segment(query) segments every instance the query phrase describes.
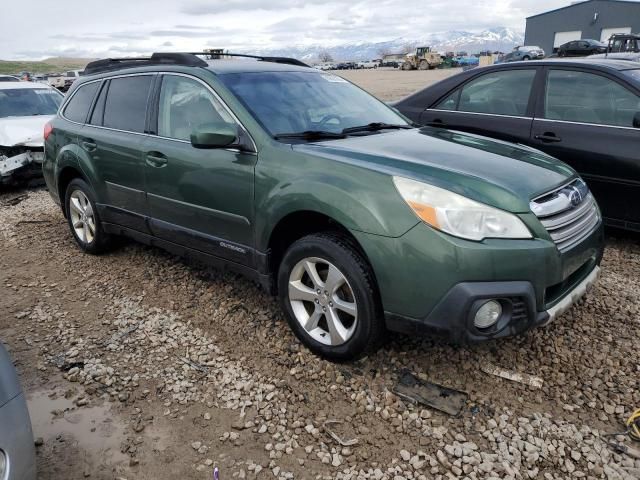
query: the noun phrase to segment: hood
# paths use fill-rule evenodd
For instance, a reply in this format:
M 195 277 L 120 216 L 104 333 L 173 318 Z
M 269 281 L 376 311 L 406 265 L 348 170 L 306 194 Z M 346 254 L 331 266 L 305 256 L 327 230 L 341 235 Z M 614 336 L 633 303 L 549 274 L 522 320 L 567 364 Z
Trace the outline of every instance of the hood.
M 355 136 L 340 140 L 294 145 L 295 150 L 337 161 L 353 163 L 391 175 L 404 176 L 445 188 L 483 203 L 513 212 L 529 212 L 529 201 L 533 198 L 563 184 L 577 175 L 569 166 L 539 151 L 529 147 L 445 129 L 425 127 L 420 129 L 400 130 L 364 136 Z
M 40 147 L 44 145 L 43 133 L 45 124 L 55 116 L 53 115 L 36 115 L 38 116 L 16 117 L 10 117 L 0 118 L 0 146 L 10 147 L 13 146 L 23 146 Z

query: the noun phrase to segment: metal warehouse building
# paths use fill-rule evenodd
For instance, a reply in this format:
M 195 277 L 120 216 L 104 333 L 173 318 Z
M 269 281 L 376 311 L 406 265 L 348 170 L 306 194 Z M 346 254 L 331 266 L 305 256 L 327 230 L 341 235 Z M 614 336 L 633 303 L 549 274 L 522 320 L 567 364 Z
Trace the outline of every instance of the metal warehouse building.
M 548 54 L 552 52 L 559 46 L 569 41 L 583 39 L 593 39 L 600 40 L 606 43 L 613 33 L 640 33 L 640 1 L 606 0 L 588 0 L 526 18 L 525 44 L 539 46 Z

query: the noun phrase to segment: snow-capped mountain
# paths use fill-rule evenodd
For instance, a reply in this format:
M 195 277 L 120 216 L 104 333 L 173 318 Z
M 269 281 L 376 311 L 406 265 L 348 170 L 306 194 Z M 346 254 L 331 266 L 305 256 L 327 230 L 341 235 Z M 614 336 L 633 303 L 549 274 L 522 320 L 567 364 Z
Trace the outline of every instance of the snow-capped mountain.
M 400 53 L 419 46 L 430 46 L 439 52 L 454 51 L 465 51 L 471 54 L 486 50 L 507 52 L 524 41 L 523 34 L 504 27 L 490 29 L 477 33 L 465 31 L 450 31 L 431 34 L 419 37 L 402 37 L 380 42 L 365 42 L 347 43 L 328 46 L 319 44 L 294 46 L 282 48 L 269 48 L 251 52 L 263 55 L 292 57 L 307 61 L 317 60 L 320 54 L 326 52 L 335 60 L 351 60 L 355 61 L 378 58 L 387 53 Z

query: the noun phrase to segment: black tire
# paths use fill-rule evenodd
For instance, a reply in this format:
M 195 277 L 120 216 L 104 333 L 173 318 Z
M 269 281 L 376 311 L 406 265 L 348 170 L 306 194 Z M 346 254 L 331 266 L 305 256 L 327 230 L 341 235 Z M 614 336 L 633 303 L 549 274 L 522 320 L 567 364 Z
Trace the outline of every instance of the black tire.
M 277 280 L 280 304 L 291 328 L 302 343 L 316 354 L 329 360 L 339 362 L 357 359 L 376 350 L 381 346 L 385 329 L 381 305 L 372 269 L 347 236 L 337 233 L 327 232 L 306 236 L 292 244 L 286 252 L 279 268 Z M 296 318 L 289 297 L 289 279 L 294 268 L 299 262 L 308 257 L 317 257 L 327 261 L 339 269 L 347 281 L 357 306 L 357 320 L 352 335 L 346 342 L 336 346 L 320 343 L 307 332 Z
M 522 60 L 525 61 L 529 61 L 530 59 L 530 57 L 525 55 Z
M 65 194 L 65 201 L 64 206 L 67 219 L 70 230 L 77 244 L 84 252 L 92 254 L 99 254 L 109 250 L 113 243 L 112 237 L 103 230 L 98 211 L 96 207 L 95 196 L 90 186 L 83 180 L 79 178 L 75 178 L 68 184 Z M 75 192 L 80 192 L 87 198 L 92 210 L 94 222 L 94 234 L 89 242 L 80 237 L 74 228 L 71 209 L 71 199 Z

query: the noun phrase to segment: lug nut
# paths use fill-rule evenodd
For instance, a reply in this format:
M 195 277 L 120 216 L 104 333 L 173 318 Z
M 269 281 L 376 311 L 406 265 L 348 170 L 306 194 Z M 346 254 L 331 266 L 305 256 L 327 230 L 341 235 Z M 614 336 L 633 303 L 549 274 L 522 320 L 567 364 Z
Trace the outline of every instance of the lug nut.
M 317 294 L 321 294 L 321 290 L 319 289 L 317 289 Z
M 329 302 L 329 306 L 332 307 L 333 307 L 333 302 Z
M 315 299 L 315 303 L 318 304 L 319 304 L 319 300 L 317 299 Z
M 323 306 L 322 308 L 323 312 L 326 312 L 326 307 Z

